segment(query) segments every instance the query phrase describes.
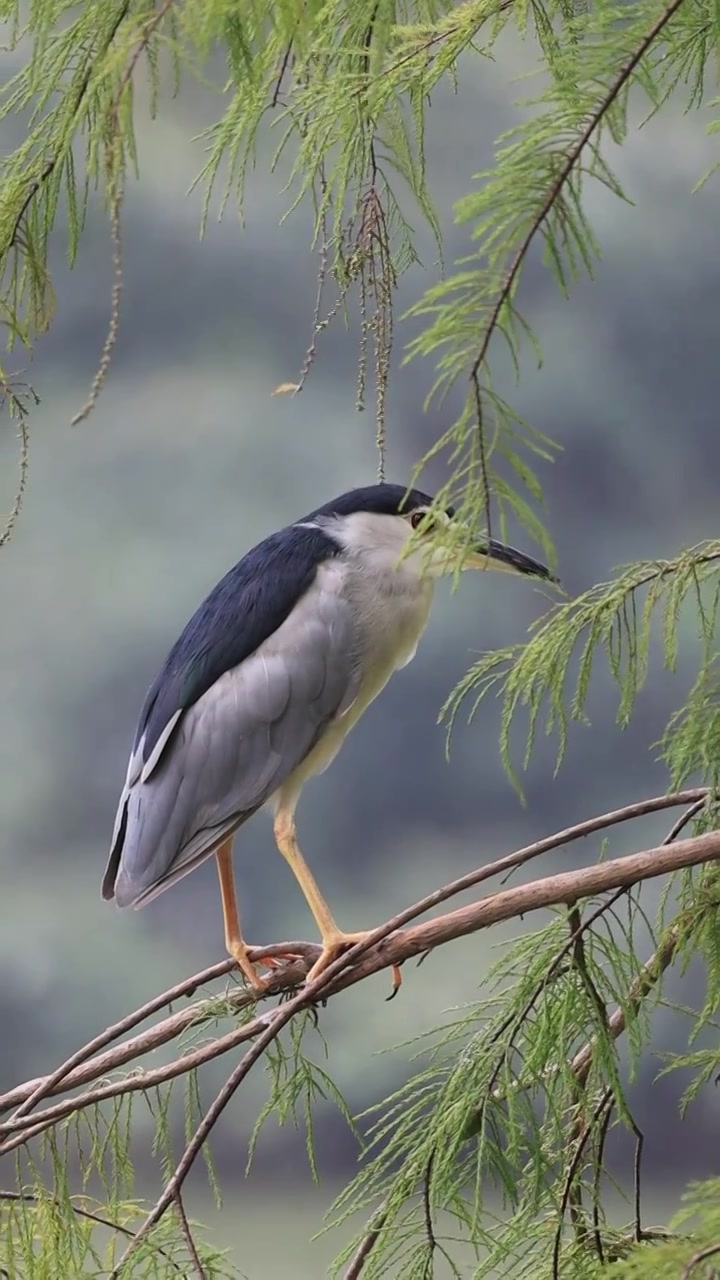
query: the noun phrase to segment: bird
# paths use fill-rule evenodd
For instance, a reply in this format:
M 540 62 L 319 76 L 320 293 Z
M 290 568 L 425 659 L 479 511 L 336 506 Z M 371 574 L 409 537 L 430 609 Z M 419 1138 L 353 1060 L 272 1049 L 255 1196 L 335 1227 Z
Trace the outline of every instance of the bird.
M 393 674 L 411 661 L 428 622 L 436 579 L 462 568 L 494 569 L 556 582 L 546 565 L 492 538 L 474 539 L 452 506 L 440 507 L 420 490 L 386 482 L 350 490 L 260 541 L 220 580 L 195 612 L 169 653 L 142 706 L 116 817 L 101 895 L 121 907 L 142 908 L 213 855 L 217 864 L 226 948 L 253 990 L 262 993 L 273 975 L 259 975 L 240 925 L 233 864 L 233 844 L 239 828 L 264 806 L 272 807 L 275 844 L 294 874 L 319 930 L 322 948 L 306 979 L 309 983 L 350 946 L 368 933 L 341 931 L 298 844 L 294 814 L 305 783 L 330 765 L 348 734 Z

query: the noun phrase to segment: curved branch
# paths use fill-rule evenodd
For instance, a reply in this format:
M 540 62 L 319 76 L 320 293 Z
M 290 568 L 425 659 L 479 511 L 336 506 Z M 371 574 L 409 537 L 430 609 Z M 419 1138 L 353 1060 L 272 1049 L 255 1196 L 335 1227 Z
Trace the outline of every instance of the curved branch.
M 536 1001 L 567 955 L 598 918 L 605 914 L 628 890 L 621 887 L 581 921 L 576 920 L 569 939 L 555 957 L 551 966 L 534 989 L 517 1018 L 505 1019 L 494 1039 L 499 1038 L 515 1020 L 517 1028 L 521 1027 Z M 631 1016 L 673 960 L 679 934 L 676 924 L 668 930 L 664 940 L 630 987 L 628 1009 Z M 387 1198 L 375 1211 L 345 1273 L 344 1280 L 358 1280 L 369 1256 L 379 1239 L 388 1217 Z M 571 1064 L 578 1088 L 583 1089 L 591 1068 L 597 1042 L 595 1036 L 575 1056 Z M 673 824 L 663 842 L 664 846 L 672 844 L 707 802 L 704 796 L 691 804 Z M 639 1160 L 642 1147 L 642 1136 L 634 1125 L 637 1138 L 634 1187 L 635 1217 L 635 1238 L 639 1241 L 641 1237 Z M 615 1041 L 624 1031 L 627 1019 L 623 1009 L 617 1009 L 610 1018 L 605 1018 L 607 1034 Z M 503 1091 L 494 1087 L 506 1054 L 502 1055 L 490 1080 L 483 1103 L 478 1113 L 480 1120 L 487 1099 L 504 1100 Z M 605 1112 L 600 1138 L 596 1174 L 600 1169 L 605 1136 L 612 1111 L 609 1107 Z M 597 1197 L 595 1197 L 593 1212 L 595 1244 L 599 1259 L 604 1262 L 603 1249 L 597 1221 Z M 569 909 L 574 912 L 578 910 L 576 906 Z
M 685 0 L 671 0 L 647 33 L 635 51 L 622 67 L 588 121 L 587 125 L 568 152 L 555 180 L 548 191 L 511 263 L 484 332 L 478 354 L 471 367 L 470 380 L 474 384 L 476 395 L 480 392 L 478 377 L 503 308 L 511 296 L 520 270 L 535 237 L 550 213 L 555 202 L 577 163 L 583 151 L 611 107 L 622 91 L 641 60 Z
M 341 957 L 285 1004 L 273 1009 L 273 1016 L 227 1080 L 199 1124 L 163 1192 L 108 1279 L 118 1280 L 126 1261 L 174 1202 L 207 1138 L 243 1080 L 295 1013 L 329 997 L 339 986 L 352 985 L 370 973 L 426 951 L 432 947 L 542 907 L 576 903 L 578 899 L 641 882 L 689 866 L 720 859 L 720 830 L 572 872 L 555 875 L 493 895 L 492 897 L 388 938 L 393 922 L 375 931 Z M 359 961 L 350 973 L 342 973 L 354 959 Z
M 159 1047 L 183 1033 L 192 1024 L 202 1021 L 212 1007 L 217 1008 L 217 997 L 192 1006 L 164 1020 L 149 1031 L 131 1039 L 111 1054 L 99 1056 L 99 1052 L 158 1011 L 181 997 L 193 995 L 197 988 L 219 977 L 232 973 L 237 967 L 234 959 L 226 959 L 180 982 L 108 1028 L 72 1055 L 52 1075 L 25 1083 L 0 1097 L 0 1113 L 19 1103 L 12 1119 L 17 1120 L 23 1117 L 43 1099 L 87 1082 Z M 303 956 L 312 965 L 322 949 L 317 945 L 297 941 L 250 950 L 255 963 L 269 956 Z M 227 1002 L 228 1010 L 240 1011 L 254 1000 L 240 987 L 237 993 L 229 994 Z M 93 1059 L 88 1068 L 80 1069 L 89 1059 Z M 0 1134 L 4 1127 L 0 1122 Z
M 0 1154 L 7 1154 L 64 1117 L 109 1097 L 147 1088 L 178 1075 L 244 1041 L 255 1039 L 203 1118 L 161 1196 L 110 1278 L 116 1280 L 128 1257 L 176 1199 L 196 1157 L 228 1102 L 263 1052 L 296 1013 L 381 970 L 457 938 L 540 908 L 574 903 L 583 898 L 638 883 L 694 865 L 720 859 L 720 831 L 713 832 L 574 871 L 556 874 L 504 891 L 407 930 L 398 930 L 397 923 L 409 913 L 393 918 L 348 951 L 286 1003 L 272 1009 L 234 1032 L 188 1053 L 169 1066 L 111 1083 L 33 1115 L 8 1122 L 2 1127 L 13 1134 L 0 1149 Z M 655 981 L 656 964 L 651 974 L 640 973 L 630 999 L 641 998 L 644 983 Z M 288 983 L 288 975 L 277 976 L 278 987 Z M 613 1014 L 609 1026 L 617 1024 L 621 1015 Z M 291 968 L 302 971 L 302 964 Z
M 91 1082 L 171 1041 L 218 1006 L 216 997 L 175 1014 L 114 1050 L 100 1056 L 101 1051 L 159 1010 L 211 980 L 234 971 L 235 961 L 227 960 L 210 967 L 170 988 L 90 1041 L 49 1076 L 21 1084 L 0 1097 L 0 1114 L 17 1105 L 18 1109 L 10 1121 L 0 1123 L 0 1134 L 16 1131 L 20 1126 L 15 1124 L 43 1099 Z M 546 853 L 620 823 L 682 805 L 703 805 L 707 795 L 706 788 L 694 788 L 640 801 L 589 819 L 535 842 L 459 878 L 415 903 L 383 926 L 384 936 L 452 897 L 499 874 L 507 873 Z M 268 996 L 284 991 L 301 981 L 320 952 L 316 944 L 289 942 L 252 950 L 252 958 L 257 961 L 268 955 L 302 955 L 306 968 L 296 965 L 280 970 L 268 989 Z M 239 1043 L 237 1030 L 167 1066 L 137 1077 L 139 1089 L 165 1081 L 196 1067 Z M 239 1012 L 255 1000 L 240 987 L 226 998 L 228 1011 Z M 87 1096 L 87 1105 L 123 1091 L 115 1083 Z M 260 1017 L 239 1030 L 243 1039 L 248 1028 L 263 1025 Z M 64 1106 L 55 1109 L 55 1118 L 68 1113 Z
M 720 1253 L 720 1242 L 716 1242 L 700 1250 L 693 1254 L 684 1269 L 682 1275 L 681 1280 L 689 1280 L 692 1272 L 700 1263 Z

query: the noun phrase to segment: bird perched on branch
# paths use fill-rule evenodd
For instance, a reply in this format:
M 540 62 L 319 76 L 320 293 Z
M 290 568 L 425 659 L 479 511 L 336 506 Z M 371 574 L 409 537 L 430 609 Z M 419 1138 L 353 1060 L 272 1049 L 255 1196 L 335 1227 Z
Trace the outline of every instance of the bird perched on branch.
M 202 603 L 171 650 L 143 705 L 119 805 L 102 893 L 121 907 L 144 905 L 214 854 L 218 868 L 227 949 L 253 987 L 261 991 L 264 983 L 250 959 L 238 918 L 232 860 L 233 839 L 239 827 L 264 805 L 273 804 L 275 842 L 294 873 L 320 931 L 323 951 L 307 977 L 311 980 L 347 947 L 367 935 L 341 932 L 298 846 L 294 814 L 304 782 L 329 766 L 349 732 L 392 675 L 412 659 L 429 617 L 435 578 L 461 567 L 495 569 L 549 579 L 547 567 L 494 539 L 474 543 L 452 508 L 429 513 L 433 499 L 421 492 L 385 483 L 351 490 L 263 540 L 230 570 Z

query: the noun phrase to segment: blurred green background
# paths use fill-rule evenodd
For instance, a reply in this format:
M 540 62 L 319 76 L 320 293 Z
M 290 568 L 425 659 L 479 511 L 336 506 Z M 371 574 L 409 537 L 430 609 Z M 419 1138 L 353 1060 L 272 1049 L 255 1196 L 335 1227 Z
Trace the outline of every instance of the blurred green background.
M 186 619 L 219 576 L 265 533 L 376 473 L 373 413 L 355 414 L 356 336 L 339 327 L 322 336 L 316 364 L 302 396 L 271 398 L 272 388 L 296 377 L 310 339 L 317 265 L 308 250 L 310 221 L 301 210 L 282 225 L 282 176 L 268 177 L 266 145 L 250 182 L 245 228 L 229 213 L 198 242 L 201 195 L 183 196 L 204 159 L 195 135 L 221 111 L 220 95 L 190 82 L 151 125 L 138 94 L 141 183 L 128 188 L 124 219 L 125 284 L 119 342 L 100 403 L 88 423 L 71 430 L 69 421 L 86 399 L 108 323 L 112 267 L 108 223 L 93 207 L 77 268 L 68 272 L 62 233 L 53 238 L 59 316 L 26 373 L 43 399 L 31 422 L 29 486 L 16 538 L 0 556 L 0 1027 L 0 1089 L 50 1068 L 77 1045 L 152 994 L 224 954 L 214 866 L 208 864 L 141 913 L 119 913 L 100 900 L 99 887 L 130 740 L 146 687 Z M 698 114 L 686 118 L 678 107 L 648 124 L 613 158 L 633 206 L 588 188 L 588 204 L 604 258 L 595 283 L 580 281 L 568 303 L 533 255 L 520 302 L 544 345 L 543 369 L 529 365 L 511 403 L 566 449 L 542 476 L 564 584 L 572 594 L 634 557 L 667 555 L 716 532 L 720 453 L 716 311 L 720 276 L 716 178 L 695 196 L 690 189 L 717 154 Z M 593 727 L 574 731 L 564 769 L 554 780 L 552 746 L 542 741 L 529 774 L 524 809 L 497 759 L 497 708 L 489 704 L 470 728 L 459 720 L 448 765 L 438 708 L 477 651 L 521 639 L 547 597 L 517 580 L 467 578 L 454 596 L 442 585 L 434 618 L 414 663 L 391 683 L 326 776 L 307 789 L 298 815 L 301 843 L 346 928 L 371 926 L 457 874 L 580 818 L 663 789 L 665 777 L 649 749 L 686 686 L 693 654 L 689 635 L 677 678 L 656 670 L 627 733 L 618 733 L 606 677 L 597 678 L 591 700 Z M 227 1201 L 217 1227 L 239 1269 L 256 1280 L 317 1277 L 343 1241 L 310 1242 L 330 1195 L 355 1168 L 356 1145 L 329 1105 L 317 1113 L 322 1187 L 312 1190 L 301 1137 L 267 1128 L 251 1179 L 243 1179 L 248 1134 L 266 1089 L 261 1070 L 230 1107 L 214 1146 Z M 408 1052 L 378 1053 L 442 1021 L 445 1011 L 474 997 L 493 947 L 516 926 L 456 943 L 408 974 L 400 998 L 387 1006 L 382 976 L 332 1003 L 322 1015 L 329 1070 L 356 1112 L 382 1096 L 406 1074 Z M 527 50 L 506 41 L 495 60 L 465 64 L 457 95 L 437 93 L 428 122 L 428 176 L 452 256 L 468 251 L 468 236 L 452 228 L 452 203 L 492 161 L 492 140 L 519 115 L 511 102 L 533 90 L 517 80 L 530 64 Z M 657 1217 L 676 1192 L 663 1184 L 664 1152 L 671 1145 L 673 1179 L 713 1171 L 720 1127 L 716 1091 L 708 1088 L 680 1126 L 675 1113 L 676 1081 L 649 1088 L 656 1062 L 638 1091 L 638 1113 L 646 1130 Z M 251 941 L 314 935 L 306 910 L 262 815 L 244 830 L 235 847 L 243 919 Z M 446 424 L 453 407 L 421 411 L 432 368 L 399 365 L 405 329 L 399 325 L 388 421 L 389 478 L 405 482 L 413 464 Z M 0 513 L 12 505 L 18 452 L 17 432 L 6 416 L 0 424 Z M 430 243 L 421 235 L 426 264 L 404 280 L 398 312 L 438 276 Z M 610 836 L 614 853 L 663 838 L 663 818 Z M 546 865 L 568 866 L 598 857 L 599 841 L 589 840 Z M 657 1045 L 667 1049 L 683 1031 L 666 1013 L 658 1015 Z M 212 1215 L 200 1171 L 188 1206 L 196 1217 Z M 445 477 L 439 462 L 423 479 L 428 490 Z M 223 1078 L 221 1068 L 208 1074 L 203 1097 Z M 18 141 L 6 123 L 2 146 Z

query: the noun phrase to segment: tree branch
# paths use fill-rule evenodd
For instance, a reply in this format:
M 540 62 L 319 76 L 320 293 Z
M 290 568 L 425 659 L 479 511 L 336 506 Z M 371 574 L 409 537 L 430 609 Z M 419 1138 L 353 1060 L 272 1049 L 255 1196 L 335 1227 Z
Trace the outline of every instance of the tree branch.
M 663 941 L 646 963 L 630 988 L 628 1010 L 633 1013 L 673 961 L 679 937 L 679 926 L 676 922 L 667 932 Z M 573 1059 L 572 1067 L 581 1085 L 585 1082 L 589 1073 L 597 1040 L 593 1037 Z M 664 847 L 676 842 L 678 836 L 704 805 L 705 800 L 697 800 L 674 823 L 663 842 Z M 627 1021 L 627 1014 L 619 1007 L 607 1021 L 606 1030 L 612 1039 L 617 1039 L 624 1031 Z M 639 1205 L 636 1187 L 636 1227 L 639 1222 Z M 615 895 L 611 902 L 617 900 Z M 639 1138 L 640 1147 L 643 1141 Z
M 409 930 L 388 936 L 394 928 L 394 920 L 376 930 L 333 963 L 289 1001 L 273 1010 L 272 1018 L 228 1078 L 195 1131 L 164 1190 L 108 1279 L 118 1280 L 125 1263 L 176 1199 L 203 1145 L 242 1081 L 295 1013 L 327 998 L 338 985 L 351 985 L 371 973 L 455 938 L 546 906 L 575 903 L 578 899 L 626 886 L 704 862 L 720 859 L 720 831 L 713 832 L 572 872 L 556 875 L 505 891 Z M 342 973 L 355 960 L 360 960 L 351 973 Z
M 715 1243 L 694 1253 L 683 1270 L 681 1280 L 690 1280 L 691 1273 L 699 1264 L 707 1259 L 720 1253 L 720 1243 Z
M 71 1199 L 69 1203 L 72 1211 L 76 1216 L 110 1229 L 127 1238 L 132 1239 L 134 1234 L 131 1229 L 116 1220 L 89 1210 L 77 1204 Z M 21 1191 L 0 1190 L 0 1202 L 25 1203 L 32 1206 L 38 1206 L 41 1202 L 40 1198 L 31 1192 Z M 177 1273 L 182 1275 L 182 1269 L 166 1250 L 158 1247 L 157 1253 L 166 1259 Z M 0 1276 L 7 1276 L 7 1272 L 0 1269 Z
M 362 1239 L 350 1262 L 343 1280 L 358 1280 L 371 1253 L 377 1243 L 387 1218 L 387 1200 L 377 1210 L 372 1220 L 370 1227 Z
M 207 1280 L 207 1274 L 200 1260 L 180 1192 L 174 1200 L 181 1229 L 197 1280 Z
M 236 962 L 229 958 L 210 967 L 177 984 L 105 1030 L 75 1053 L 49 1076 L 28 1082 L 0 1096 L 0 1112 L 20 1103 L 12 1119 L 18 1119 L 25 1115 L 45 1097 L 61 1092 L 59 1085 L 65 1082 L 65 1090 L 80 1085 L 166 1043 L 180 1034 L 193 1023 L 201 1020 L 203 1011 L 217 1005 L 217 997 L 193 1006 L 155 1026 L 152 1030 L 129 1041 L 111 1057 L 94 1057 L 101 1050 L 166 1006 L 183 997 L 193 995 L 197 988 L 236 970 Z M 295 955 L 305 956 L 312 964 L 321 952 L 318 945 L 299 942 L 289 942 L 275 946 L 251 949 L 252 958 L 256 963 L 268 956 Z M 237 994 L 228 996 L 228 1008 L 239 1011 L 253 1001 L 241 988 Z M 90 1069 L 84 1072 L 77 1069 L 90 1058 L 94 1059 Z
M 0 252 L 0 263 L 13 247 L 17 246 L 20 227 L 35 197 L 54 172 L 58 164 L 59 154 L 55 154 L 45 161 L 37 178 L 30 182 L 25 196 L 13 223 L 7 243 Z M 96 64 L 95 60 L 90 60 L 79 85 L 76 96 L 74 110 L 76 114 L 87 94 Z M 107 44 L 108 50 L 130 10 L 130 0 L 123 0 L 114 23 L 111 28 Z
M 706 793 L 698 789 L 635 804 L 580 825 L 504 858 L 428 896 L 373 931 L 285 1003 L 271 1009 L 228 1034 L 190 1051 L 166 1066 L 101 1085 L 30 1116 L 26 1114 L 45 1094 L 78 1084 L 78 1071 L 105 1077 L 118 1063 L 126 1061 L 127 1043 L 85 1062 L 94 1047 L 110 1042 L 154 1011 L 198 985 L 199 981 L 228 971 L 230 962 L 224 962 L 176 986 L 102 1034 L 45 1080 L 32 1082 L 0 1100 L 5 1107 L 19 1102 L 18 1113 L 0 1126 L 7 1137 L 0 1154 L 6 1154 L 69 1115 L 108 1098 L 150 1088 L 186 1072 L 244 1042 L 254 1041 L 204 1116 L 162 1194 L 110 1278 L 116 1280 L 127 1258 L 176 1200 L 197 1155 L 235 1091 L 264 1052 L 296 1014 L 379 971 L 458 938 L 532 911 L 563 904 L 572 906 L 584 898 L 624 888 L 701 863 L 720 859 L 720 830 L 572 871 L 551 875 L 500 892 L 409 929 L 401 928 L 409 919 L 466 887 L 580 835 L 631 817 L 681 803 L 701 801 Z M 608 1032 L 615 1037 L 624 1029 L 627 1013 L 636 1007 L 672 959 L 678 939 L 677 925 L 632 984 L 625 1010 L 617 1010 L 608 1020 Z M 286 991 L 305 974 L 317 949 L 308 944 L 288 943 L 283 949 L 296 954 L 304 950 L 304 959 L 274 974 L 273 991 Z M 165 1020 L 163 1036 L 202 1017 L 217 1016 L 217 1001 L 209 1001 Z M 580 1086 L 586 1082 L 595 1045 L 592 1040 L 575 1057 L 572 1066 Z M 251 1001 L 251 996 L 241 993 L 228 999 L 236 1008 Z M 139 1040 L 151 1041 L 158 1031 L 154 1027 Z M 382 1228 L 382 1218 L 375 1222 L 374 1235 Z
M 681 6 L 685 0 L 671 0 L 670 4 L 665 8 L 631 56 L 623 65 L 588 121 L 586 126 L 566 155 L 565 159 L 533 220 L 512 261 L 483 334 L 478 354 L 471 368 L 470 379 L 479 394 L 478 376 L 485 359 L 502 310 L 512 294 L 522 264 L 535 237 L 545 221 L 585 148 L 607 113 L 626 85 L 641 60 Z
M 193 993 L 197 987 L 233 971 L 236 963 L 227 959 L 179 983 L 112 1026 L 81 1048 L 48 1077 L 27 1082 L 0 1096 L 0 1113 L 18 1106 L 12 1120 L 0 1123 L 0 1134 L 13 1132 L 22 1126 L 15 1124 L 44 1098 L 64 1092 L 110 1074 L 119 1067 L 171 1041 L 192 1025 L 217 1014 L 217 997 L 174 1014 L 118 1048 L 100 1056 L 99 1052 L 171 1002 Z M 382 937 L 444 901 L 499 874 L 508 872 L 550 851 L 620 823 L 679 805 L 703 806 L 708 793 L 705 788 L 694 788 L 637 802 L 574 825 L 486 865 L 424 897 L 382 927 Z M 222 1054 L 257 1033 L 265 1023 L 261 1016 L 251 1022 L 163 1067 L 136 1077 L 132 1081 L 116 1082 L 82 1096 L 83 1106 L 123 1093 L 122 1085 L 142 1089 L 164 1082 Z M 252 950 L 252 958 L 257 961 L 270 954 L 304 956 L 305 966 L 295 964 L 278 971 L 268 989 L 268 995 L 278 994 L 301 981 L 320 952 L 316 945 L 296 941 Z M 240 1012 L 256 1000 L 241 987 L 227 996 L 228 1012 Z M 43 1112 L 43 1117 L 58 1119 L 77 1108 L 63 1104 Z M 329 994 L 350 984 L 347 979 Z M 381 963 L 368 972 L 385 967 Z M 687 814 L 677 821 L 687 822 Z
M 625 1007 L 618 1007 L 608 1019 L 606 1033 L 615 1041 L 624 1031 L 627 1024 L 627 1015 L 635 1013 L 644 999 L 656 984 L 673 961 L 680 935 L 680 924 L 675 924 L 668 931 L 660 945 L 643 966 L 628 990 L 628 995 Z M 581 1086 L 585 1083 L 589 1074 L 599 1039 L 593 1036 L 572 1059 L 571 1068 Z M 678 849 L 693 842 L 689 840 L 673 846 Z M 720 837 L 720 832 L 712 834 Z

